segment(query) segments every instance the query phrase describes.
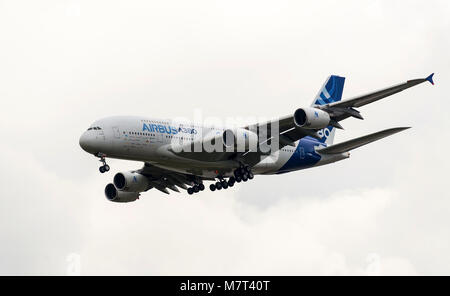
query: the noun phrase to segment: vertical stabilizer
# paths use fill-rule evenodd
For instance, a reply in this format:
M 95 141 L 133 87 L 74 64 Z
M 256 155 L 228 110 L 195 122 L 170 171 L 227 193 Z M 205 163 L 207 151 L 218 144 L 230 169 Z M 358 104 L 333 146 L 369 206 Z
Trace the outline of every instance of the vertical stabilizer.
M 345 77 L 335 76 L 337 75 L 331 75 L 325 82 L 321 89 L 319 91 L 311 105 L 313 107 L 319 105 L 324 105 L 335 102 L 339 101 L 342 99 Z M 323 143 L 327 144 L 327 146 L 331 145 L 333 142 L 336 128 L 332 126 L 328 126 L 317 133 L 323 137 L 319 141 Z

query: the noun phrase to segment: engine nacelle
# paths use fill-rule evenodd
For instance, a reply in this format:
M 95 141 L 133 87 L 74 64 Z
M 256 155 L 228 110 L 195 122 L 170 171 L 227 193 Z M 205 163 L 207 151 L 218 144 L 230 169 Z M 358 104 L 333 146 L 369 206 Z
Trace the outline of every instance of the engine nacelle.
M 302 128 L 311 129 L 322 129 L 328 126 L 330 122 L 330 117 L 328 113 L 322 110 L 315 108 L 307 107 L 309 108 L 300 108 L 295 111 L 293 116 L 295 125 Z
M 105 188 L 105 195 L 108 200 L 114 202 L 132 202 L 138 199 L 139 197 L 139 193 L 137 192 L 129 192 L 121 191 L 117 190 L 117 189 L 114 184 L 110 183 Z
M 114 177 L 113 182 L 115 186 L 119 191 L 130 192 L 142 192 L 147 190 L 150 186 L 149 181 L 147 177 L 141 174 L 134 172 L 118 172 Z
M 245 152 L 251 150 L 257 151 L 258 143 L 258 135 L 255 133 L 249 130 L 241 128 L 237 128 L 235 129 L 228 129 L 224 131 L 222 135 L 222 139 L 223 143 L 226 148 L 234 147 L 236 152 Z

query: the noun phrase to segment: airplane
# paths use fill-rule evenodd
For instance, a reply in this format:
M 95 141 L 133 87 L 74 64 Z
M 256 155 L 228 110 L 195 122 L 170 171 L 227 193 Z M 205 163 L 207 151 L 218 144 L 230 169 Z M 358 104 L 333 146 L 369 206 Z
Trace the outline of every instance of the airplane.
M 138 200 L 141 194 L 153 188 L 167 194 L 171 191 L 178 192 L 183 188 L 190 195 L 205 190 L 204 182 L 212 182 L 208 188 L 213 191 L 231 188 L 237 183 L 244 182 L 253 179 L 255 175 L 268 175 L 281 174 L 328 164 L 349 158 L 351 150 L 405 130 L 410 127 L 391 128 L 336 144 L 333 141 L 336 129 L 343 129 L 340 122 L 350 117 L 362 120 L 362 114 L 356 109 L 427 81 L 434 85 L 433 74 L 425 78 L 412 80 L 380 90 L 341 101 L 345 78 L 335 75 L 329 76 L 309 107 L 298 108 L 292 114 L 264 122 L 241 127 L 230 128 L 198 125 L 171 120 L 132 116 L 113 116 L 95 121 L 80 137 L 79 142 L 82 149 L 99 158 L 102 163 L 98 171 L 104 173 L 110 170 L 105 158 L 141 161 L 145 164 L 141 169 L 116 173 L 112 183 L 107 184 L 104 191 L 107 199 L 113 202 L 132 202 Z

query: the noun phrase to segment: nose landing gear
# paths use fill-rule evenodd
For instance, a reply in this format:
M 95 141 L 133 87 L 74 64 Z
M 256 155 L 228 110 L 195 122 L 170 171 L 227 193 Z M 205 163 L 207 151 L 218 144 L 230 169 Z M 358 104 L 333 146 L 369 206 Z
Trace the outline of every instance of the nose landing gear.
M 100 173 L 104 173 L 110 170 L 110 169 L 109 165 L 105 164 L 105 165 L 99 167 L 99 169 Z
M 109 165 L 106 164 L 106 155 L 101 153 L 100 154 L 99 152 L 97 156 L 101 159 L 98 161 L 102 162 L 103 165 L 99 167 L 99 169 L 100 173 L 104 173 L 109 171 L 110 169 Z

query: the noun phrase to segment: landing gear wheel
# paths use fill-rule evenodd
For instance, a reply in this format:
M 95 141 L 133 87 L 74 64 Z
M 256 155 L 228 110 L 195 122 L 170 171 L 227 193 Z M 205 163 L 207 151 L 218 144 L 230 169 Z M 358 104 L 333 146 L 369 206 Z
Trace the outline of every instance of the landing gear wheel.
M 210 186 L 209 187 L 211 191 L 215 191 L 216 190 L 216 186 L 214 184 L 210 184 Z
M 106 155 L 102 153 L 97 153 L 99 154 L 95 155 L 101 159 L 99 161 L 103 164 L 100 168 L 99 166 L 99 171 L 102 173 L 104 173 L 110 170 L 110 169 L 109 165 L 106 164 L 106 160 L 105 159 Z
M 198 186 L 200 191 L 203 191 L 205 188 L 204 184 L 200 183 Z
M 245 182 L 249 179 L 248 178 L 247 174 L 244 174 L 242 177 L 242 181 Z
M 196 193 L 198 193 L 200 190 L 198 186 L 199 185 L 195 185 L 194 187 L 193 185 L 193 191 Z
M 217 190 L 221 190 L 222 188 L 222 184 L 220 182 L 216 182 L 215 186 Z
M 227 189 L 228 187 L 228 185 L 227 180 L 226 182 L 225 180 L 221 182 L 222 186 L 223 189 Z
M 189 195 L 192 195 L 194 192 L 192 188 L 188 188 L 187 191 Z
M 251 171 L 251 170 L 249 166 L 245 166 L 244 169 L 246 173 L 250 173 Z
M 254 174 L 251 172 L 249 172 L 248 175 L 248 179 L 250 179 L 250 180 L 254 178 Z
M 237 183 L 240 183 L 242 180 L 243 179 L 239 176 L 238 175 L 235 179 Z
M 228 187 L 233 187 L 234 185 L 234 181 L 229 180 L 228 183 Z

